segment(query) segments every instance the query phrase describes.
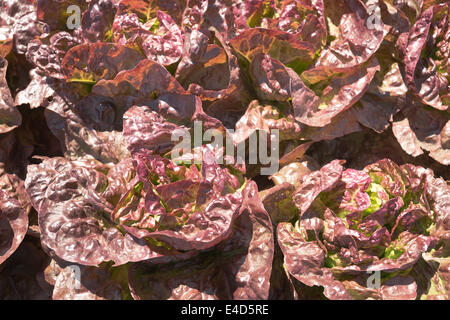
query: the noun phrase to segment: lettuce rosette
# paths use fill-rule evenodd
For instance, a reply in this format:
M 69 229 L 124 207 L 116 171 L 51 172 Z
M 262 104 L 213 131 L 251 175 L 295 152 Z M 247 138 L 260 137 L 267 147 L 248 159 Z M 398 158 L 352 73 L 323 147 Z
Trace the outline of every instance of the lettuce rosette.
M 159 293 L 152 290 L 151 278 L 155 273 L 146 274 L 148 268 L 158 267 L 159 272 L 172 272 L 171 262 L 190 265 L 205 277 L 210 277 L 211 268 L 231 268 L 232 272 L 226 276 L 236 291 L 219 294 L 215 298 L 245 297 L 264 298 L 268 296 L 270 269 L 266 267 L 271 261 L 273 253 L 273 239 L 270 219 L 258 197 L 256 184 L 230 172 L 227 168 L 220 167 L 209 149 L 203 147 L 204 159 L 198 163 L 176 163 L 144 149 L 133 153 L 133 158 L 114 165 L 88 160 L 71 161 L 63 158 L 46 159 L 41 164 L 29 166 L 26 187 L 34 207 L 38 212 L 42 244 L 58 259 L 78 265 L 103 267 L 111 261 L 118 267 L 130 268 L 129 272 L 131 292 L 135 298 L 156 298 Z M 196 267 L 200 256 L 208 258 L 209 267 L 204 269 Z M 181 287 L 189 276 L 194 274 L 181 272 L 179 282 Z M 149 282 L 132 282 L 135 277 L 145 277 Z M 258 274 L 259 279 L 256 283 L 249 274 Z M 248 260 L 258 254 L 258 263 Z M 173 298 L 177 296 L 177 289 L 173 288 Z M 128 265 L 129 262 L 141 262 L 136 265 Z M 172 288 L 168 281 L 166 289 Z M 221 283 L 210 283 L 219 287 Z
M 292 278 L 300 284 L 297 288 L 312 288 L 328 299 L 405 299 L 448 298 L 449 235 L 450 189 L 442 178 L 435 178 L 432 170 L 407 164 L 399 166 L 387 159 L 369 165 L 362 170 L 344 169 L 343 161 L 335 160 L 316 171 L 303 175 L 299 180 L 296 187 L 288 182 L 284 182 L 274 187 L 270 198 L 276 214 L 278 243 L 284 255 L 284 267 Z

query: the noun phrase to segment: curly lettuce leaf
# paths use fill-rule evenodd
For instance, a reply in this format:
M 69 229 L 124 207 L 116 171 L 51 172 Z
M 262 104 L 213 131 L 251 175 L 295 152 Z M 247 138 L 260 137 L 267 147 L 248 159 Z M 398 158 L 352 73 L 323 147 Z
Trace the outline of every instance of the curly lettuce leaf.
M 28 227 L 28 216 L 26 211 L 22 207 L 19 201 L 11 197 L 4 191 L 0 189 L 0 263 L 1 264 L 16 251 L 23 240 L 26 234 Z
M 315 127 L 323 127 L 331 123 L 332 119 L 355 104 L 364 94 L 368 88 L 377 71 L 379 71 L 379 64 L 375 57 L 364 65 L 351 68 L 337 76 L 331 77 L 323 84 L 324 88 L 320 90 L 319 95 L 305 85 L 297 75 L 292 74 L 293 98 L 293 104 L 295 116 L 299 122 Z
M 118 73 L 113 79 L 103 79 L 97 82 L 92 89 L 92 93 L 102 96 L 113 98 L 122 97 L 128 97 L 126 101 L 134 98 L 135 103 L 155 100 L 160 96 L 166 93 L 185 93 L 184 89 L 172 75 L 161 65 L 150 60 L 142 60 L 132 69 Z
M 410 105 L 403 109 L 398 120 L 393 122 L 392 126 L 392 130 L 397 140 L 405 152 L 414 157 L 422 155 L 425 151 L 429 152 L 429 156 L 444 165 L 450 164 L 450 151 L 449 138 L 450 122 L 449 114 L 443 111 L 427 108 L 422 104 L 408 98 Z
M 76 46 L 69 50 L 62 61 L 62 68 L 68 82 L 77 82 L 95 85 L 100 79 L 111 80 L 121 71 L 133 69 L 144 58 L 139 52 L 121 45 L 104 43 L 96 43 L 92 44 L 83 44 Z
M 16 109 L 8 84 L 6 80 L 6 72 L 8 65 L 8 61 L 0 57 L 0 133 L 6 133 L 12 130 L 20 125 L 22 121 L 21 115 L 18 109 Z
M 28 43 L 28 47 L 26 53 L 27 60 L 35 66 L 47 76 L 60 80 L 67 78 L 62 67 L 62 62 L 67 52 L 72 48 L 84 42 L 77 35 L 73 35 L 65 31 L 60 31 L 46 38 L 38 38 L 33 40 Z

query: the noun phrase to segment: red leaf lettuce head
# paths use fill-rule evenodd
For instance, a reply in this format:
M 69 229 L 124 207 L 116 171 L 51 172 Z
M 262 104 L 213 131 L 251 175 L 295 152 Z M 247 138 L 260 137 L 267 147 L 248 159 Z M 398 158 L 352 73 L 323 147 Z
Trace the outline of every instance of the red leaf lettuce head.
M 290 112 L 303 129 L 301 135 L 303 139 L 317 141 L 339 137 L 362 129 L 360 124 L 366 124 L 359 111 L 354 105 L 362 98 L 380 67 L 375 54 L 383 41 L 389 28 L 380 21 L 379 25 L 373 28 L 368 23 L 370 16 L 368 8 L 360 0 L 337 1 L 252 1 L 245 5 L 248 26 L 235 37 L 230 40 L 230 44 L 239 56 L 243 72 L 247 74 L 255 95 L 262 101 L 276 101 L 290 104 Z M 369 111 L 373 109 L 370 105 Z
M 235 221 L 243 207 L 243 188 L 245 189 L 242 179 L 230 173 L 228 169 L 219 167 L 212 156 L 199 165 L 178 165 L 169 160 L 143 150 L 133 154 L 133 160 L 127 159 L 115 165 L 103 165 L 93 160 L 70 161 L 63 158 L 46 159 L 41 165 L 30 165 L 25 185 L 34 207 L 38 212 L 42 243 L 63 260 L 93 266 L 112 260 L 117 266 L 132 261 L 154 259 L 167 261 L 178 256 L 189 255 L 196 251 L 208 249 L 229 238 Z
M 431 170 L 411 165 L 399 166 L 389 160 L 382 160 L 367 166 L 362 170 L 344 169 L 342 162 L 336 160 L 318 170 L 304 176 L 290 199 L 278 199 L 295 205 L 297 212 L 283 215 L 291 220 L 278 224 L 277 230 L 278 242 L 283 252 L 286 270 L 303 285 L 322 287 L 324 296 L 331 299 L 413 299 L 427 296 L 431 277 L 447 279 L 448 274 L 439 270 L 439 264 L 444 269 L 448 262 L 450 190 L 444 180 L 435 178 Z M 380 286 L 374 286 L 370 276 L 379 271 Z M 432 269 L 432 276 L 428 277 L 420 271 L 425 265 Z M 440 294 L 448 297 L 448 292 L 440 287 Z M 278 206 L 286 213 L 290 205 Z

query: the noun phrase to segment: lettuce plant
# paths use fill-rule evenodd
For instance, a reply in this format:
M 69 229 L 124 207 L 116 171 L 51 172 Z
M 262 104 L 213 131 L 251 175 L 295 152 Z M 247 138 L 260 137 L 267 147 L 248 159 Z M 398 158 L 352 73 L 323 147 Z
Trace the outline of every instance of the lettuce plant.
M 448 298 L 448 280 L 449 218 L 450 194 L 446 181 L 435 177 L 431 170 L 411 165 L 400 166 L 386 159 L 367 166 L 363 170 L 345 169 L 340 161 L 333 161 L 320 169 L 302 177 L 296 189 L 285 186 L 284 198 L 279 190 L 283 184 L 273 191 L 278 197 L 271 196 L 277 203 L 278 220 L 277 233 L 278 243 L 284 255 L 284 266 L 291 276 L 306 286 L 321 288 L 323 295 L 330 299 L 385 299 Z M 435 271 L 433 278 L 427 276 L 427 268 Z M 373 280 L 375 276 L 379 279 L 378 285 Z
M 22 207 L 19 201 L 11 197 L 4 191 L 0 189 L 0 265 L 15 251 L 16 251 L 26 234 L 28 227 L 28 217 L 26 212 Z
M 41 165 L 31 166 L 25 184 L 33 205 L 38 212 L 42 244 L 62 260 L 87 266 L 98 266 L 113 260 L 115 266 L 143 261 L 162 266 L 161 273 L 171 263 L 193 264 L 199 256 L 211 258 L 211 268 L 223 267 L 225 263 L 235 270 L 234 264 L 244 273 L 251 273 L 243 279 L 241 272 L 235 273 L 235 293 L 221 293 L 216 297 L 267 298 L 270 273 L 267 263 L 271 261 L 273 250 L 272 226 L 268 215 L 258 198 L 256 184 L 231 174 L 228 170 L 217 165 L 213 156 L 206 153 L 207 160 L 200 165 L 192 164 L 188 166 L 178 165 L 147 150 L 134 153 L 133 158 L 114 165 L 103 165 L 92 160 L 69 161 L 63 158 L 47 159 Z M 145 282 L 131 282 L 130 287 L 134 297 L 155 297 L 151 287 L 142 287 Z M 260 254 L 261 263 L 241 266 L 242 259 L 249 259 L 255 254 Z M 130 277 L 141 277 L 145 264 L 130 268 Z M 265 285 L 254 287 L 252 277 L 255 273 Z M 259 268 L 265 269 L 261 275 Z

